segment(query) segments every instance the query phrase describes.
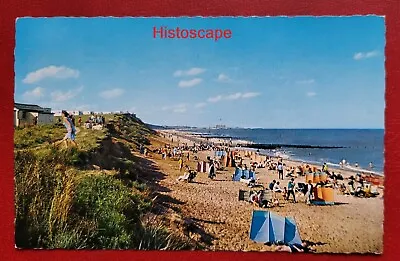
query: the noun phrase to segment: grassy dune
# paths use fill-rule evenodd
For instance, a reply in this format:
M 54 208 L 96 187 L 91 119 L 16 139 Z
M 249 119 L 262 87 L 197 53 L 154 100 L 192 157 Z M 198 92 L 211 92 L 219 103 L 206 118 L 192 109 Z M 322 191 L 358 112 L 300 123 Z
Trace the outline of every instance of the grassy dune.
M 37 126 L 15 130 L 14 140 L 15 144 L 15 199 L 16 213 L 15 234 L 16 246 L 20 248 L 56 248 L 79 249 L 188 249 L 192 246 L 183 239 L 169 232 L 161 225 L 146 222 L 144 217 L 152 211 L 153 203 L 150 196 L 151 192 L 147 186 L 139 182 L 140 167 L 132 152 L 137 150 L 139 145 L 149 143 L 148 137 L 154 133 L 137 118 L 129 115 L 111 115 L 107 120 L 107 128 L 100 131 L 80 129 L 77 135 L 78 148 L 68 149 L 57 149 L 52 146 L 53 142 L 62 138 L 66 132 L 63 126 L 53 125 Z

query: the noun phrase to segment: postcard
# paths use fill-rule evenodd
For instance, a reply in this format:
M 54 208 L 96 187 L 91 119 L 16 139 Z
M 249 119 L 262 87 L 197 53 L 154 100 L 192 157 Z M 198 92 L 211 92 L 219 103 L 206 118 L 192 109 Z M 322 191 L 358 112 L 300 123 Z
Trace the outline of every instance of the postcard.
M 383 250 L 384 191 L 385 17 L 372 16 L 216 17 L 137 18 L 129 17 L 86 17 L 20 18 L 16 20 L 14 127 L 15 180 L 15 246 L 19 249 L 122 249 L 148 250 L 245 251 L 382 254 Z

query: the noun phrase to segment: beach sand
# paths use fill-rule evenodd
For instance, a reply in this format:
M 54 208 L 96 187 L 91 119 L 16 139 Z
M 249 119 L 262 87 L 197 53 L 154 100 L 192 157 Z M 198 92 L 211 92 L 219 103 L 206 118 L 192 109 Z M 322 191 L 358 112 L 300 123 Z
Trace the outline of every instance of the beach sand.
M 247 202 L 238 200 L 239 189 L 249 190 L 245 183 L 230 181 L 235 168 L 230 167 L 218 172 L 215 180 L 209 180 L 206 173 L 198 173 L 194 183 L 179 182 L 175 179 L 184 173 L 179 171 L 177 160 L 170 159 L 162 160 L 159 154 L 150 153 L 149 157 L 158 167 L 160 172 L 165 173 L 165 178 L 159 181 L 159 185 L 165 188 L 161 193 L 172 199 L 168 203 L 168 215 L 163 217 L 164 221 L 170 224 L 170 229 L 183 234 L 182 226 L 176 224 L 187 224 L 197 227 L 195 231 L 189 234 L 193 239 L 202 243 L 208 250 L 258 251 L 273 251 L 274 247 L 254 242 L 249 239 L 250 227 L 253 209 L 262 209 Z M 383 191 L 381 187 L 379 196 L 374 198 L 360 198 L 335 193 L 335 201 L 342 204 L 330 206 L 305 205 L 305 197 L 297 197 L 298 203 L 282 200 L 279 207 L 263 209 L 273 211 L 282 216 L 290 216 L 295 219 L 302 239 L 310 242 L 317 253 L 383 253 L 383 230 L 384 210 Z M 183 133 L 179 133 L 163 132 L 159 138 L 152 139 L 151 150 L 159 147 L 166 143 L 171 144 L 171 139 L 169 135 L 173 135 L 175 145 L 179 142 L 192 143 L 193 138 L 187 139 Z M 259 168 L 256 173 L 260 183 L 265 186 L 274 179 L 278 180 L 278 175 L 275 171 Z M 204 160 L 209 156 L 214 157 L 214 151 L 202 151 L 197 153 L 199 160 Z M 345 177 L 356 174 L 346 170 L 334 171 L 340 173 Z M 285 166 L 297 166 L 298 162 L 284 160 Z M 192 169 L 196 169 L 197 162 L 193 160 L 186 162 Z M 289 179 L 285 178 L 281 183 L 281 187 L 286 186 Z M 305 182 L 305 177 L 298 177 L 295 182 Z

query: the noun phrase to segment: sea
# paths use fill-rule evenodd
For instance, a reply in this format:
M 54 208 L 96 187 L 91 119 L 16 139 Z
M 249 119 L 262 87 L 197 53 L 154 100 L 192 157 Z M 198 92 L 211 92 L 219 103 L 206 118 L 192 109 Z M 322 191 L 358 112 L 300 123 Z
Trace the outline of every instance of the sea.
M 260 150 L 261 154 L 274 156 L 279 155 L 287 158 L 293 160 L 316 164 L 321 164 L 326 163 L 333 167 L 340 168 L 339 163 L 344 159 L 349 165 L 345 168 L 363 171 L 371 171 L 377 174 L 383 175 L 384 163 L 384 129 L 249 129 L 233 128 L 231 129 L 192 129 L 191 132 L 217 137 L 231 138 L 233 140 L 242 140 L 259 144 L 275 144 L 306 145 L 324 147 L 344 147 L 342 148 L 292 148 L 282 147 L 278 149 L 264 150 Z M 370 161 L 373 165 L 373 169 L 368 168 Z

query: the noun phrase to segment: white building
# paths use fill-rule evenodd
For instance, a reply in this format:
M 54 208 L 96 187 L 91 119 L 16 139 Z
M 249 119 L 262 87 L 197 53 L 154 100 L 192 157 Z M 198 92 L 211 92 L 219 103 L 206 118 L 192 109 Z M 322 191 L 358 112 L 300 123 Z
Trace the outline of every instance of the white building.
M 83 115 L 83 112 L 81 111 L 69 111 L 67 112 L 71 115 L 78 116 Z
M 14 126 L 26 126 L 38 124 L 49 124 L 53 123 L 54 117 L 54 113 L 51 112 L 51 108 L 43 108 L 37 105 L 16 103 L 14 105 Z
M 53 111 L 54 116 L 56 116 L 57 117 L 62 115 L 62 111 L 60 110 L 57 110 Z

